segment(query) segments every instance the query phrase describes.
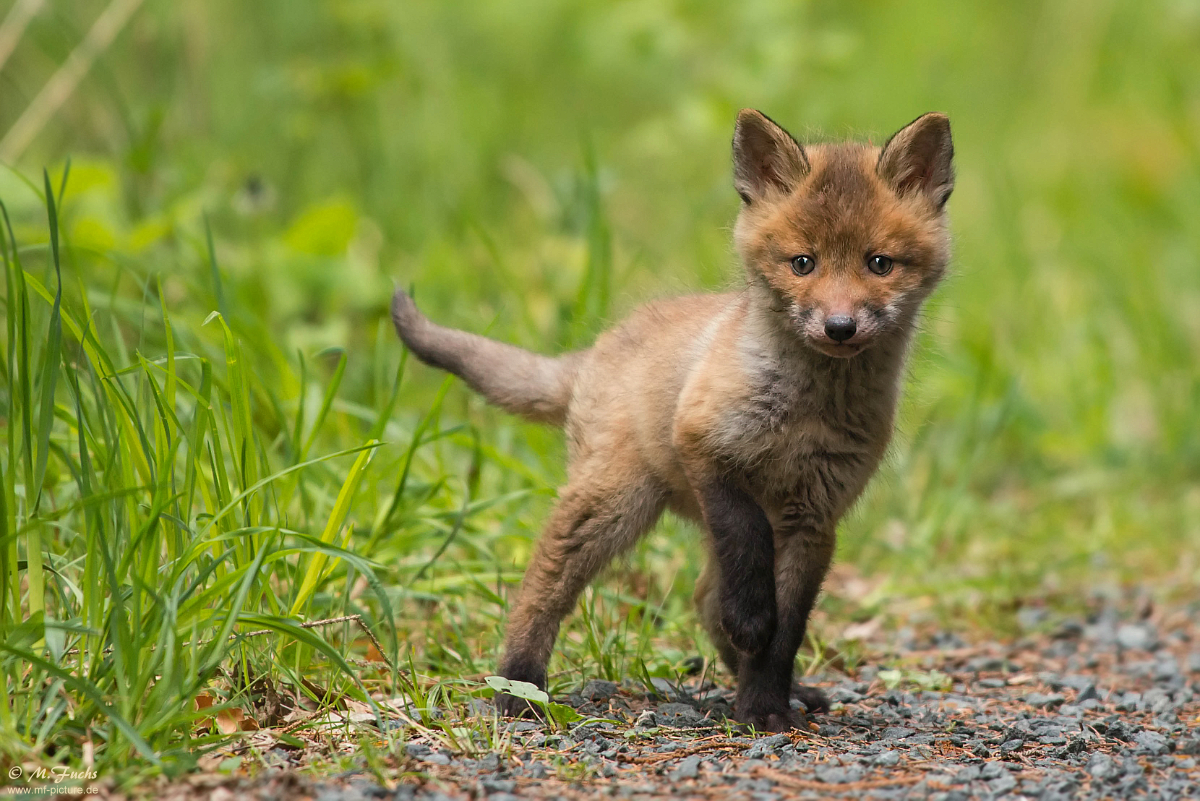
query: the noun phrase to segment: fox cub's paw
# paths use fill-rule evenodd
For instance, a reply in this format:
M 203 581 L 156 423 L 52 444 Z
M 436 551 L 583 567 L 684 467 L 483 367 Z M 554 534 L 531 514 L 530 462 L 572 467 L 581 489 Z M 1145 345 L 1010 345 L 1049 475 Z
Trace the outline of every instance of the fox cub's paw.
M 529 701 L 506 693 L 497 693 L 494 698 L 495 706 L 500 714 L 507 717 L 528 718 L 536 716 L 535 711 Z
M 741 652 L 759 654 L 766 650 L 774 636 L 777 624 L 777 615 L 774 595 L 755 597 L 759 594 L 740 594 L 726 599 L 722 606 L 721 615 L 721 625 L 733 646 Z
M 803 685 L 796 684 L 792 686 L 791 696 L 801 702 L 809 714 L 818 713 L 824 713 L 830 711 L 830 702 L 826 695 L 819 689 Z
M 807 730 L 807 721 L 803 712 L 788 709 L 748 711 L 744 713 L 739 711 L 736 716 L 737 720 L 744 725 L 751 726 L 761 732 L 787 732 L 794 729 Z
M 532 664 L 518 658 L 507 661 L 500 667 L 499 674 L 510 680 L 529 683 L 544 691 L 547 686 L 547 676 L 544 669 L 539 670 Z M 535 707 L 528 701 L 507 693 L 497 692 L 494 697 L 494 704 L 501 715 L 513 717 L 536 717 Z

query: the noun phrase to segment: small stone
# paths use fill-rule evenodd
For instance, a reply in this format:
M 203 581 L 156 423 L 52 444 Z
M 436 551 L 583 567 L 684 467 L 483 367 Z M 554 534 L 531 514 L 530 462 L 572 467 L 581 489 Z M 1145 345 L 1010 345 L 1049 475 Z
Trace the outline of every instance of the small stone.
M 966 784 L 981 778 L 981 769 L 977 766 L 969 766 L 958 771 L 953 777 L 951 781 L 955 784 Z
M 1185 738 L 1178 741 L 1176 747 L 1176 753 L 1191 756 L 1200 756 L 1200 736 L 1194 736 L 1189 738 Z
M 417 758 L 426 763 L 444 766 L 450 764 L 450 758 L 444 754 L 438 753 L 431 753 Z
M 704 715 L 689 705 L 678 703 L 667 703 L 659 706 L 656 713 L 657 718 L 662 722 L 678 727 L 694 726 L 704 721 Z
M 1017 780 L 1009 774 L 1005 774 L 991 781 L 988 786 L 990 791 L 996 795 L 1002 795 L 1014 789 L 1017 785 Z
M 998 657 L 982 656 L 973 658 L 967 661 L 965 667 L 967 671 L 976 673 L 983 672 L 999 672 L 1011 670 L 1013 666 L 1008 660 Z
M 683 760 L 676 769 L 670 775 L 673 780 L 695 779 L 699 775 L 700 757 L 694 755 Z
M 814 771 L 818 781 L 834 784 L 845 784 L 860 781 L 864 775 L 864 771 L 859 766 L 839 767 L 820 765 Z
M 1142 699 L 1141 693 L 1135 692 L 1127 692 L 1122 695 L 1114 705 L 1115 711 L 1137 711 L 1141 703 Z
M 1076 704 L 1080 704 L 1085 701 L 1090 700 L 1099 700 L 1099 695 L 1095 683 L 1089 683 L 1079 689 L 1076 699 Z
M 1065 697 L 1061 694 L 1056 693 L 1050 694 L 1036 693 L 1032 693 L 1024 697 L 1026 703 L 1037 708 L 1050 709 L 1060 706 L 1066 701 Z
M 1135 732 L 1131 725 L 1121 720 L 1116 720 L 1107 726 L 1106 734 L 1108 738 L 1128 742 L 1131 740 Z
M 995 762 L 990 762 L 981 767 L 980 773 L 980 778 L 990 781 L 1006 774 L 1006 770 L 1003 764 Z
M 838 703 L 858 703 L 864 699 L 863 695 L 851 689 L 842 687 L 838 687 L 831 692 L 829 696 L 831 702 Z
M 655 677 L 651 679 L 651 684 L 658 695 L 668 700 L 673 700 L 678 698 L 679 693 L 673 684 L 664 678 Z
M 1156 639 L 1153 633 L 1147 625 L 1141 624 L 1125 624 L 1118 627 L 1116 633 L 1116 642 L 1123 648 L 1130 650 L 1151 650 Z
M 1133 740 L 1134 744 L 1138 746 L 1140 750 L 1147 752 L 1155 756 L 1159 756 L 1168 752 L 1169 748 L 1167 739 L 1163 735 L 1156 732 L 1148 731 L 1143 731 L 1134 735 Z
M 639 714 L 635 722 L 635 726 L 641 728 L 652 728 L 657 727 L 658 723 L 654 712 L 650 710 L 645 710 Z
M 1025 745 L 1024 739 L 1014 738 L 1008 740 L 1001 744 L 1000 748 L 1001 754 L 1007 754 L 1014 753 L 1019 750 Z
M 882 734 L 882 739 L 887 740 L 898 740 L 915 733 L 914 729 L 903 727 L 887 727 Z
M 1061 622 L 1051 633 L 1051 637 L 1058 639 L 1076 639 L 1083 636 L 1085 629 L 1084 624 L 1077 620 L 1069 619 Z
M 891 767 L 899 764 L 901 757 L 900 752 L 893 750 L 885 750 L 871 758 L 870 764 L 881 767 Z
M 1104 780 L 1115 777 L 1121 773 L 1120 768 L 1112 758 L 1111 756 L 1103 753 L 1094 753 L 1090 757 L 1086 766 L 1086 770 L 1092 777 L 1100 780 Z
M 594 703 L 607 701 L 617 693 L 617 685 L 613 682 L 601 680 L 591 680 L 585 684 L 580 694 L 583 699 Z
M 515 790 L 517 785 L 515 781 L 511 780 L 493 779 L 483 779 L 480 784 L 486 794 L 501 793 L 511 793 Z

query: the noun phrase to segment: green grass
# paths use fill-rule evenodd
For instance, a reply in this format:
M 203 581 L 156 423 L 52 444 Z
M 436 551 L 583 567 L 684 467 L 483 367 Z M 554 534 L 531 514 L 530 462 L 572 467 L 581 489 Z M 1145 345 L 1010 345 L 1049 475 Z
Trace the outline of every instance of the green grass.
M 877 615 L 1011 630 L 1011 609 L 1033 600 L 1072 606 L 1132 584 L 1184 598 L 1200 581 L 1200 147 L 1200 16 L 1187 2 L 835 3 L 514 2 L 178 3 L 148 0 L 24 153 L 0 170 L 5 271 L 0 456 L 0 763 L 81 764 L 86 750 L 105 773 L 132 782 L 159 771 L 179 773 L 225 739 L 195 707 L 196 695 L 259 711 L 261 677 L 323 709 L 339 696 L 364 706 L 402 693 L 461 710 L 495 665 L 505 605 L 563 472 L 561 435 L 491 411 L 459 385 L 405 359 L 385 316 L 393 285 L 414 286 L 420 305 L 438 319 L 546 351 L 579 346 L 642 299 L 736 282 L 728 235 L 737 202 L 729 183 L 728 144 L 736 109 L 756 105 L 800 135 L 883 137 L 927 109 L 951 114 L 960 176 L 950 208 L 956 242 L 954 273 L 933 301 L 914 355 L 893 456 L 842 529 L 839 562 L 865 577 L 866 592 L 837 581 L 823 605 L 803 668 L 818 671 L 830 653 L 859 658 L 840 628 Z M 669 519 L 589 593 L 561 637 L 550 688 L 561 693 L 589 678 L 673 676 L 692 654 L 712 655 L 689 607 L 700 551 L 695 532 Z M 0 69 L 0 132 L 8 130 L 107 4 L 98 0 L 49 0 Z M 351 623 L 299 629 L 300 622 L 359 614 L 399 669 L 370 661 L 363 633 Z M 500 730 L 477 730 L 482 746 L 447 722 L 441 732 L 464 747 L 507 748 Z M 363 747 L 384 761 L 404 732 Z

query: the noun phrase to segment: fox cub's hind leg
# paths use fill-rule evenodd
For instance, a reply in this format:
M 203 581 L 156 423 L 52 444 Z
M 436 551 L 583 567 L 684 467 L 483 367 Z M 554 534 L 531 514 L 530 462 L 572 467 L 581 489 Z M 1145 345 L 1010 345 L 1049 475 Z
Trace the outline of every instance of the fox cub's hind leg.
M 633 545 L 655 522 L 663 510 L 667 492 L 646 473 L 631 469 L 631 464 L 615 457 L 600 470 L 581 470 L 573 476 L 549 518 L 524 577 L 516 606 L 510 613 L 500 673 L 508 679 L 526 681 L 546 689 L 547 666 L 561 621 L 573 608 L 580 593 L 612 559 Z M 502 713 L 513 715 L 527 711 L 525 701 L 502 694 L 495 699 Z M 615 464 L 624 475 L 611 476 Z

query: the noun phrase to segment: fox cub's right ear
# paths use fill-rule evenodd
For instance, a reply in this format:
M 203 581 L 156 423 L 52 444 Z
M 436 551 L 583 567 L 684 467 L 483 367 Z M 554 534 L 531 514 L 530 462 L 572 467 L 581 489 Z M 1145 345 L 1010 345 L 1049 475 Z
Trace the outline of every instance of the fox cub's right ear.
M 774 193 L 786 194 L 792 191 L 809 171 L 809 163 L 802 147 L 787 131 L 759 111 L 744 108 L 738 115 L 733 141 L 734 186 L 744 202 L 750 204 Z

